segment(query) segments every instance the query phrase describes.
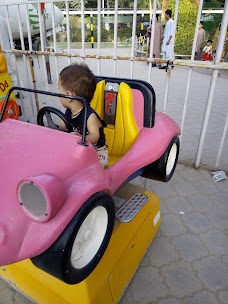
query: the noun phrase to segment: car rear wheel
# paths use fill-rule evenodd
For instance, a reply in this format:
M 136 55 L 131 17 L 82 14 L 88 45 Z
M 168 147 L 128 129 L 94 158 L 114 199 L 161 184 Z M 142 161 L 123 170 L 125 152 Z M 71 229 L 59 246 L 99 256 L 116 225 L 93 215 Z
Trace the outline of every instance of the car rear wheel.
M 163 155 L 156 161 L 152 163 L 145 167 L 145 169 L 142 175 L 144 177 L 164 182 L 168 182 L 171 178 L 175 170 L 179 154 L 179 151 L 180 143 L 179 139 L 176 135 L 171 141 Z
M 69 284 L 75 284 L 84 280 L 95 268 L 101 259 L 109 243 L 114 225 L 115 217 L 115 208 L 113 199 L 108 195 L 104 193 L 97 193 L 84 203 L 70 223 L 66 228 L 62 234 L 52 246 L 42 254 L 31 259 L 35 265 L 52 275 Z

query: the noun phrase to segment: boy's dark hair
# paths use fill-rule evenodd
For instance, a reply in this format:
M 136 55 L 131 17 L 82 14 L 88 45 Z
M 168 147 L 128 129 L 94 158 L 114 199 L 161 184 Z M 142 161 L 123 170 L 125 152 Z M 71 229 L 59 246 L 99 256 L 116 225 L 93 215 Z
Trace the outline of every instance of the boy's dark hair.
M 66 67 L 61 71 L 59 76 L 61 85 L 62 85 L 65 90 L 68 90 L 74 94 L 82 97 L 87 100 L 86 101 L 90 103 L 93 97 L 94 93 L 96 89 L 96 80 L 94 75 L 87 65 L 83 63 L 72 63 L 72 64 Z
M 212 40 L 210 39 L 206 42 L 208 42 L 212 43 Z
M 200 23 L 203 27 L 204 23 L 203 20 L 202 22 L 201 20 Z
M 165 14 L 169 15 L 171 18 L 172 14 L 172 11 L 168 9 L 165 11 Z

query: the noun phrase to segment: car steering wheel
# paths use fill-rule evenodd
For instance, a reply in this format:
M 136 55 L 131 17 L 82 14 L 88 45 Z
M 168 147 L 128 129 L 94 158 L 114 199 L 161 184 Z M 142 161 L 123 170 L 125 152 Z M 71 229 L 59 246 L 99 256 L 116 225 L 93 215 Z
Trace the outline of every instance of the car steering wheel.
M 46 116 L 47 120 L 47 127 L 57 130 L 63 131 L 68 133 L 73 132 L 73 128 L 69 122 L 68 121 L 64 113 L 63 113 L 59 110 L 53 107 L 51 107 L 47 106 L 49 107 L 44 107 L 39 110 L 37 117 L 37 124 L 41 126 L 44 126 L 44 116 Z M 66 131 L 65 129 L 61 129 L 58 125 L 54 123 L 50 114 L 52 113 L 58 116 L 64 122 L 66 126 Z

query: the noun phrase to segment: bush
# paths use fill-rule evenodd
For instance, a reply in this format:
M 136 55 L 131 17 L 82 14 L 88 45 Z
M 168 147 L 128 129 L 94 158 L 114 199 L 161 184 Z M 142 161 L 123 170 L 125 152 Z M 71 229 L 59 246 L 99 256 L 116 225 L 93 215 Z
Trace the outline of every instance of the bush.
M 71 42 L 81 42 L 81 21 L 79 17 L 75 16 L 70 16 L 70 26 Z M 101 28 L 101 41 L 104 42 L 112 42 L 114 38 L 114 32 L 113 27 L 109 30 L 105 29 L 103 25 Z M 118 29 L 118 41 L 125 41 L 126 39 L 131 37 L 132 33 L 132 28 L 125 27 L 121 27 L 119 28 Z M 85 41 L 90 43 L 91 39 L 91 31 L 85 27 Z M 97 42 L 97 31 L 96 24 L 94 24 L 94 28 L 93 32 L 94 42 Z
M 80 42 L 81 40 L 81 21 L 80 17 L 76 16 L 70 16 L 69 20 L 70 24 L 70 38 L 71 42 Z
M 198 10 L 198 6 L 195 4 L 195 0 L 180 0 L 178 16 L 177 29 L 175 40 L 175 53 L 180 54 L 186 55 L 190 55 L 191 53 L 193 42 L 196 23 Z M 169 0 L 168 5 L 169 9 L 171 9 L 173 13 L 173 17 L 174 17 L 175 9 L 174 11 L 175 4 L 175 0 Z
M 118 41 L 122 42 L 126 41 L 126 39 L 130 38 L 132 35 L 132 28 L 128 28 L 126 27 L 124 28 L 119 28 L 118 31 Z

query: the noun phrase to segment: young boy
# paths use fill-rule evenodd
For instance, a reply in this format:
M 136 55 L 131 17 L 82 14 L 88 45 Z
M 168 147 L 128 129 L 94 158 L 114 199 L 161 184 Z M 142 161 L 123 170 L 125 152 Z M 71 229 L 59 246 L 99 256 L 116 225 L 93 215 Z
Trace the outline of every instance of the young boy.
M 204 47 L 201 60 L 204 61 L 211 61 L 212 59 L 212 40 L 208 40 L 207 43 L 208 44 Z
M 64 94 L 83 97 L 87 101 L 89 105 L 96 89 L 96 80 L 94 75 L 87 65 L 82 63 L 80 64 L 74 63 L 64 68 L 60 73 L 59 78 L 59 93 Z M 97 113 L 89 106 L 87 115 L 86 136 L 86 140 L 93 144 L 95 148 L 100 162 L 103 167 L 107 167 L 108 163 L 108 152 L 107 147 L 105 143 L 105 139 L 104 128 L 107 124 L 102 120 L 101 120 Z M 65 113 L 67 119 L 73 127 L 74 132 L 71 133 L 81 136 L 83 131 L 84 111 L 84 105 L 82 101 L 64 98 L 60 98 L 61 104 L 67 109 Z M 61 128 L 66 128 L 65 124 L 61 123 Z

